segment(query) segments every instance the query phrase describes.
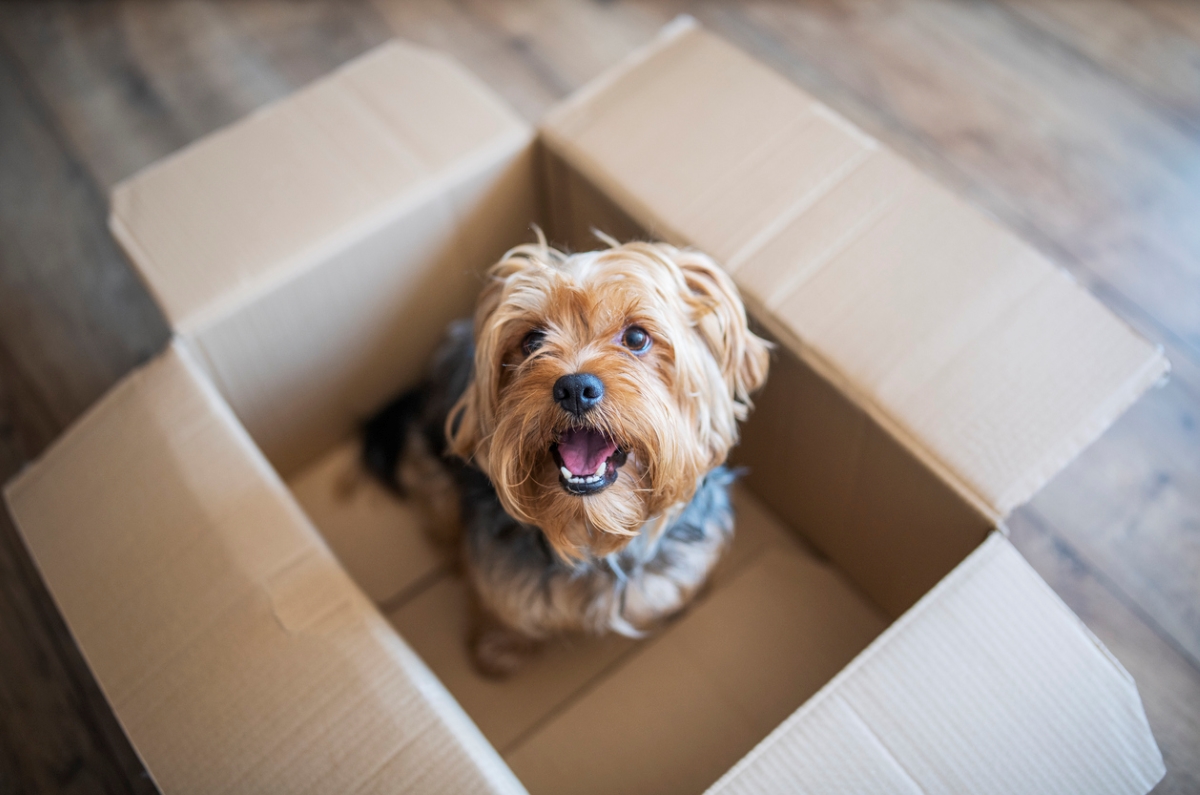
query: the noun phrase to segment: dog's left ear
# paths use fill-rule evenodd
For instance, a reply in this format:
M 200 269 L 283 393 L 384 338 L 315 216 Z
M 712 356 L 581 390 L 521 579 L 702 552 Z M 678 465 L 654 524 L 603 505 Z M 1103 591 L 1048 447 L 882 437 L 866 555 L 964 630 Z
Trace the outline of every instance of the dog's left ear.
M 730 277 L 708 256 L 698 252 L 675 250 L 672 257 L 683 273 L 686 284 L 694 298 L 695 326 L 715 358 L 735 400 L 739 419 L 744 419 L 751 405 L 749 396 L 765 383 L 768 371 L 770 343 L 754 334 L 749 328 L 745 309 L 736 286 Z

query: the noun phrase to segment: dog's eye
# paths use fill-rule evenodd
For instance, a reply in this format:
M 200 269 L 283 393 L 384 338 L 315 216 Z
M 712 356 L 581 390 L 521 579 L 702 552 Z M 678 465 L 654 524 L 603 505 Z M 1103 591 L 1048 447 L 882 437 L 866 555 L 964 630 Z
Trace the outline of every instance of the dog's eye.
M 643 329 L 637 326 L 632 326 L 625 330 L 622 340 L 623 344 L 631 351 L 638 354 L 646 352 L 651 347 L 651 339 L 648 333 Z
M 535 330 L 530 332 L 524 337 L 521 347 L 523 354 L 528 357 L 542 346 L 544 342 L 546 334 L 544 330 Z

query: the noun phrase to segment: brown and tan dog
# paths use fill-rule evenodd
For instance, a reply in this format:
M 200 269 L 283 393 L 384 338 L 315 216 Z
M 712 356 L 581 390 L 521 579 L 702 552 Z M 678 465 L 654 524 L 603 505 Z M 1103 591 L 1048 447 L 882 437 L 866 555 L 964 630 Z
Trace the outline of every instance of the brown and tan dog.
M 732 536 L 733 518 L 727 490 L 734 477 L 723 465 L 751 405 L 749 395 L 766 381 L 769 345 L 749 330 L 744 307 L 730 278 L 706 255 L 661 244 L 636 242 L 569 256 L 542 243 L 515 248 L 490 269 L 472 327 L 457 323 L 437 356 L 428 382 L 389 406 L 367 426 L 366 460 L 373 470 L 423 501 L 432 525 L 461 538 L 465 568 L 485 617 L 474 642 L 475 661 L 483 671 L 498 675 L 509 673 L 545 638 L 568 632 L 644 634 L 684 608 L 704 583 Z

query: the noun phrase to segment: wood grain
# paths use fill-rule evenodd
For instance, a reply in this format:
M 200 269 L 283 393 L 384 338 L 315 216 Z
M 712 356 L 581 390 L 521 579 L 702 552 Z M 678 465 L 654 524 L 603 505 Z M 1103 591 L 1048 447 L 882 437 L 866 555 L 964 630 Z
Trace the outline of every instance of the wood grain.
M 0 6 L 0 479 L 34 455 L 121 375 L 164 345 L 167 333 L 160 316 L 106 233 L 107 191 L 138 168 L 288 92 L 392 35 L 451 52 L 530 120 L 650 38 L 665 21 L 684 11 L 763 60 L 1049 254 L 1120 316 L 1164 347 L 1175 366 L 1171 384 L 1153 391 L 1010 521 L 1013 540 L 1044 577 L 1135 675 L 1169 770 L 1158 792 L 1200 792 L 1200 222 L 1200 5 L 1174 0 L 1009 0 L 963 3 L 946 0 L 823 0 L 819 3 L 556 0 L 378 0 L 351 2 L 259 0 L 237 4 L 197 0 L 189 2 L 8 3 Z M 150 787 L 10 526 L 0 517 L 0 776 L 0 792 L 144 792 Z
M 1090 564 L 1075 545 L 1060 540 L 1051 528 L 1027 515 L 1018 515 L 1009 523 L 1011 538 L 1034 567 L 1121 662 L 1135 679 L 1153 732 L 1163 752 L 1168 774 L 1155 790 L 1158 795 L 1174 794 L 1185 795 L 1200 792 L 1200 770 L 1195 763 L 1196 738 L 1200 735 L 1200 681 L 1194 663 L 1152 627 L 1152 622 L 1112 584 L 1102 572 Z

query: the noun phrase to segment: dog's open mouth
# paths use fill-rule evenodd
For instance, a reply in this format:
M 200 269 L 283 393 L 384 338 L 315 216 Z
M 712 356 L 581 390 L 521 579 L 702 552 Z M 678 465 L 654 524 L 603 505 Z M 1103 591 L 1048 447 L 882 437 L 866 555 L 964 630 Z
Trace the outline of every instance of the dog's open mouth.
M 597 493 L 613 483 L 617 477 L 619 467 L 626 462 L 627 454 L 617 442 L 601 431 L 587 427 L 565 431 L 556 443 L 551 446 L 551 452 L 559 470 L 561 486 L 569 493 L 582 496 Z

